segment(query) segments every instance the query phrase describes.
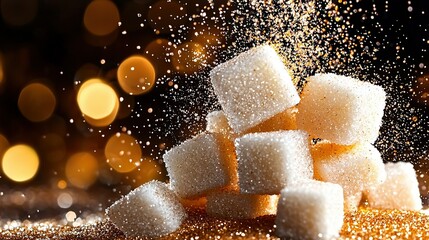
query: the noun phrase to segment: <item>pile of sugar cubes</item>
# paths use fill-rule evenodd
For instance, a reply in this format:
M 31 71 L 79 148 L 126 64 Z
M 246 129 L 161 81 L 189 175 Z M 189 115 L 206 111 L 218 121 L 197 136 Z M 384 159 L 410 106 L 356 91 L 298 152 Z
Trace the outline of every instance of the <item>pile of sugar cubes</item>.
M 174 147 L 163 156 L 170 180 L 169 184 L 154 181 L 144 184 L 113 204 L 106 212 L 111 221 L 128 236 L 162 236 L 178 229 L 187 216 L 185 207 L 194 203 L 204 208 L 208 215 L 214 217 L 243 219 L 275 214 L 276 234 L 280 237 L 306 239 L 328 239 L 338 236 L 342 226 L 345 211 L 356 211 L 364 195 L 370 207 L 418 210 L 422 207 L 415 170 L 411 163 L 400 162 L 384 164 L 379 151 L 372 145 L 377 139 L 385 105 L 386 95 L 381 87 L 352 78 L 333 74 L 319 74 L 308 78 L 301 94 L 298 93 L 290 75 L 276 51 L 270 45 L 262 45 L 249 50 L 214 68 L 210 75 L 213 87 L 223 110 L 208 113 L 206 131 Z

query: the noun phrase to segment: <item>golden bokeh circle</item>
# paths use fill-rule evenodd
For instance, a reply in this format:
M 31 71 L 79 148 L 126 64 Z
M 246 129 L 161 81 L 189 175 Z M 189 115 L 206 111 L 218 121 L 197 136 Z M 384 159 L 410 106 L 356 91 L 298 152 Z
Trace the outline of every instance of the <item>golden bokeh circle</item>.
M 80 110 L 84 116 L 90 119 L 95 121 L 99 120 L 102 121 L 107 118 L 111 119 L 113 113 L 113 120 L 117 113 L 119 106 L 119 102 L 118 97 L 114 89 L 103 81 L 99 79 L 91 79 L 82 84 L 82 85 L 79 89 L 77 96 L 77 102 Z
M 122 173 L 129 172 L 136 168 L 140 163 L 142 155 L 141 147 L 140 146 L 135 138 L 129 135 L 121 133 L 118 133 L 112 136 L 111 136 L 105 146 L 105 154 L 107 161 L 112 168 L 116 171 Z
M 23 88 L 20 93 L 18 100 L 18 106 L 21 113 L 29 120 L 35 122 L 39 122 L 47 120 L 51 116 L 55 109 L 56 105 L 56 98 L 54 94 L 51 89 L 44 85 L 40 83 L 32 83 Z
M 155 69 L 151 62 L 146 58 L 142 56 L 136 55 L 128 58 L 123 61 L 120 65 L 117 72 L 117 76 L 120 87 L 126 92 L 133 95 L 138 95 L 143 94 L 151 90 L 155 83 L 155 78 L 156 76 Z
M 117 29 L 119 25 L 120 17 L 119 11 L 116 5 L 112 1 L 108 0 L 93 0 L 87 7 L 85 11 L 84 16 L 83 22 L 86 29 L 92 34 L 98 36 L 104 36 L 108 35 L 112 33 Z
M 11 147 L 4 153 L 2 160 L 2 169 L 5 175 L 10 179 L 16 182 L 24 182 L 29 180 L 33 178 L 36 174 L 39 168 L 39 159 L 38 155 L 35 150 L 31 147 L 27 145 L 23 144 L 19 144 Z
M 95 156 L 90 153 L 84 152 L 78 152 L 71 156 L 67 161 L 65 171 L 66 176 L 69 182 L 74 186 L 79 188 L 86 189 L 92 185 L 97 179 L 98 175 L 98 162 Z

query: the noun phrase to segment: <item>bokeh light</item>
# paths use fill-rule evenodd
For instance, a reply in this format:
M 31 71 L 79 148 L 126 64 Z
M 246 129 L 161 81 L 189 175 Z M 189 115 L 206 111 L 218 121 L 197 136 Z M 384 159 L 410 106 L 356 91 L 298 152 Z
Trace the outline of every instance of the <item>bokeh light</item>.
M 92 34 L 98 36 L 103 36 L 108 35 L 114 32 L 118 28 L 120 20 L 120 16 L 119 11 L 116 5 L 112 1 L 108 0 L 93 0 L 87 7 L 84 14 L 84 20 L 83 20 L 85 28 Z
M 73 203 L 73 199 L 71 195 L 69 193 L 65 192 L 64 192 L 60 194 L 57 199 L 57 203 L 60 208 L 65 208 L 63 209 L 69 208 L 71 207 Z
M 78 92 L 77 97 L 77 102 L 80 110 L 84 116 L 87 121 L 91 124 L 97 126 L 106 126 L 110 124 L 115 118 L 119 108 L 119 102 L 118 97 L 114 89 L 103 81 L 99 79 L 91 79 L 83 83 Z
M 2 169 L 6 176 L 10 179 L 16 182 L 24 182 L 29 180 L 33 178 L 36 174 L 39 168 L 39 159 L 38 155 L 35 150 L 31 147 L 27 145 L 23 144 L 11 146 L 4 154 L 2 160 Z
M 133 171 L 129 173 L 129 181 L 128 181 L 131 186 L 135 188 L 143 184 L 152 180 L 156 180 L 165 181 L 166 179 L 164 170 L 157 161 L 154 160 L 150 158 L 144 158 L 141 162 L 138 168 L 134 169 Z
M 155 70 L 151 62 L 146 58 L 142 56 L 131 56 L 123 61 L 120 65 L 117 72 L 117 76 L 119 84 L 124 91 L 128 93 L 133 95 L 137 95 L 145 93 L 151 90 L 154 85 L 155 81 Z
M 98 162 L 96 157 L 90 153 L 84 152 L 78 152 L 71 156 L 67 161 L 65 171 L 66 176 L 69 182 L 74 186 L 79 188 L 86 189 L 92 185 L 97 179 L 98 175 Z
M 38 0 L 2 0 L 0 3 L 1 16 L 6 23 L 11 26 L 22 26 L 31 23 L 35 18 L 38 12 Z
M 19 96 L 18 102 L 18 106 L 22 114 L 29 120 L 34 122 L 38 122 L 46 120 L 51 116 L 55 109 L 56 105 L 56 98 L 54 94 L 51 89 L 44 85 L 40 83 L 32 83 L 23 88 Z
M 136 168 L 140 163 L 142 155 L 141 147 L 140 146 L 135 138 L 129 135 L 122 133 L 118 133 L 110 137 L 110 138 L 106 144 L 105 149 L 105 154 L 107 161 L 112 168 L 116 171 L 122 173 L 129 172 Z

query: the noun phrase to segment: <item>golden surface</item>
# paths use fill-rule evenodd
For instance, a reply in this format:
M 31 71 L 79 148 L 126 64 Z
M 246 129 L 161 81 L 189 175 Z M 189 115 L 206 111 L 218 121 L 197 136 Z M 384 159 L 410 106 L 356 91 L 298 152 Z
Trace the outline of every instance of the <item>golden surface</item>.
M 356 212 L 346 214 L 344 224 L 341 233 L 341 239 L 429 239 L 429 215 L 422 212 L 418 212 L 391 210 L 360 209 Z M 267 216 L 251 220 L 226 220 L 209 217 L 201 210 L 191 210 L 187 219 L 179 230 L 171 234 L 159 239 L 271 239 L 279 239 L 274 234 L 274 222 L 275 216 Z M 54 221 L 37 222 L 37 223 L 26 222 L 22 223 L 13 222 L 6 225 L 0 230 L 0 239 L 36 239 L 43 238 L 70 239 L 127 239 L 115 226 L 105 219 L 100 219 L 94 222 L 89 221 L 79 226 L 74 227 L 66 225 L 62 225 Z

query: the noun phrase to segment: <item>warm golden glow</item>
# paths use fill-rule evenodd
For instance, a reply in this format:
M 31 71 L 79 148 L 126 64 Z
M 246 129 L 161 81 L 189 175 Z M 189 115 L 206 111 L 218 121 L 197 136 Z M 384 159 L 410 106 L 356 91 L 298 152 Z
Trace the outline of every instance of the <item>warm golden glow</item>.
M 64 180 L 59 180 L 57 184 L 57 186 L 59 189 L 63 189 L 67 188 L 67 182 Z
M 98 126 L 105 126 L 111 123 L 115 118 L 119 108 L 119 101 L 116 93 L 114 89 L 99 79 L 90 79 L 81 86 L 77 95 L 77 99 L 78 105 L 81 111 L 85 118 L 90 124 Z
M 133 187 L 137 187 L 143 184 L 152 180 L 157 180 L 164 181 L 165 179 L 165 174 L 163 173 L 163 169 L 159 164 L 158 162 L 149 158 L 146 158 L 141 162 L 139 167 L 133 171 L 129 173 L 129 182 Z
M 130 94 L 137 95 L 145 93 L 152 89 L 154 85 L 155 81 L 155 70 L 153 66 L 149 60 L 144 57 L 140 56 L 131 56 L 123 61 L 120 65 L 117 72 L 117 76 L 119 84 L 124 91 Z
M 93 0 L 87 7 L 84 14 L 84 26 L 91 34 L 99 36 L 104 36 L 112 33 L 118 28 L 120 19 L 120 15 L 117 7 L 112 1 L 108 0 Z
M 141 148 L 136 139 L 126 134 L 118 133 L 110 137 L 110 138 L 106 144 L 105 149 L 105 155 L 108 163 L 115 171 L 123 173 L 132 171 L 134 169 L 140 164 L 140 160 L 142 156 Z
M 0 160 L 3 156 L 3 155 L 9 147 L 9 142 L 7 138 L 1 134 L 0 135 Z
M 35 150 L 31 147 L 27 145 L 21 144 L 10 147 L 4 154 L 2 161 L 2 167 L 3 171 L 8 178 L 16 182 L 24 182 L 29 180 L 33 178 L 37 172 L 39 167 L 39 158 Z
M 71 156 L 68 160 L 66 164 L 66 168 L 65 170 L 66 176 L 68 180 L 72 185 L 76 187 L 85 189 L 89 187 L 97 180 L 98 174 L 98 163 L 96 158 L 92 154 L 85 152 L 80 152 Z
M 179 46 L 175 51 L 172 57 L 172 62 L 174 67 L 177 71 L 181 73 L 192 74 L 196 72 L 202 68 L 206 64 L 207 60 L 206 52 L 203 46 L 197 43 L 188 42 Z
M 55 109 L 56 105 L 56 98 L 52 91 L 46 86 L 40 83 L 33 83 L 26 86 L 21 92 L 19 96 L 18 102 L 18 106 L 22 114 L 29 120 L 35 122 L 39 122 L 47 120 L 51 116 Z
M 18 1 L 14 0 L 2 0 L 0 3 L 0 7 L 1 15 L 3 19 L 8 25 L 15 26 L 22 26 L 31 23 L 37 15 L 39 0 L 22 0 Z

